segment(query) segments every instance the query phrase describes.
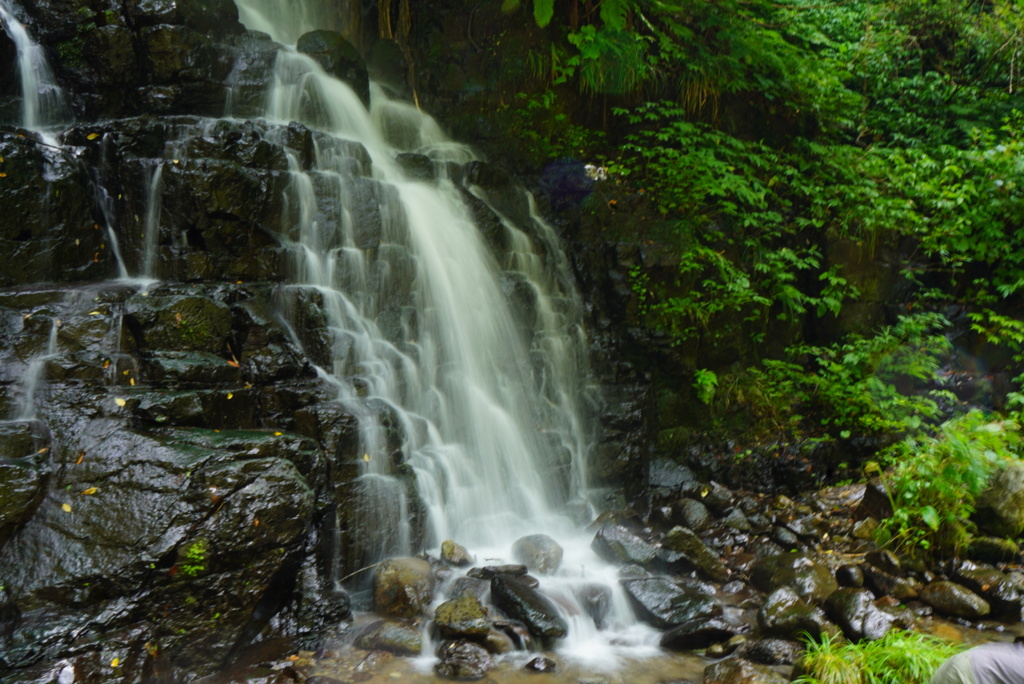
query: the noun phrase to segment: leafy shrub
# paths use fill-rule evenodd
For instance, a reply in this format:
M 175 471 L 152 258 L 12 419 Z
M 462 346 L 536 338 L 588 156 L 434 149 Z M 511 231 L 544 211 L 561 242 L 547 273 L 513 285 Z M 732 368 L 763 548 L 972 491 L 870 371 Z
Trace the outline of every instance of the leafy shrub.
M 960 648 L 937 638 L 911 631 L 891 630 L 882 639 L 871 642 L 850 643 L 823 634 L 820 641 L 807 639 L 807 651 L 801 664 L 803 675 L 794 680 L 792 684 L 926 684 L 940 664 L 958 652 Z
M 892 502 L 893 515 L 882 522 L 878 531 L 878 542 L 956 553 L 968 543 L 971 530 L 970 516 L 975 511 L 975 502 L 1000 464 L 1015 458 L 1019 439 L 1019 426 L 1011 420 L 995 420 L 980 411 L 973 411 L 965 415 L 943 423 L 935 436 L 914 435 L 890 447 L 883 455 L 883 463 L 889 467 L 883 478 Z

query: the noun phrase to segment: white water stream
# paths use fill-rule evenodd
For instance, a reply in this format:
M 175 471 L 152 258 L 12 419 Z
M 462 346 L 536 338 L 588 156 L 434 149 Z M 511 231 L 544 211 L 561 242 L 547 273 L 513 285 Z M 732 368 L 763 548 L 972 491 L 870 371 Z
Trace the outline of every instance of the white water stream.
M 9 0 L 0 0 L 0 27 L 13 41 L 17 50 L 18 70 L 22 93 L 22 114 L 20 124 L 24 128 L 41 133 L 47 142 L 53 144 L 53 140 L 47 132 L 56 125 L 67 122 L 69 118 L 69 111 L 63 92 L 57 84 L 42 47 L 33 41 L 23 25 L 14 14 Z
M 418 503 L 407 499 L 400 475 L 405 467 L 414 472 L 416 496 L 426 510 L 426 547 L 434 552 L 446 538 L 466 546 L 482 564 L 512 562 L 511 544 L 524 534 L 545 533 L 559 541 L 566 553 L 558 575 L 541 579 L 542 586 L 563 608 L 572 628 L 558 650 L 568 655 L 612 667 L 623 648 L 635 657 L 654 632 L 637 624 L 617 582 L 616 570 L 601 562 L 589 547 L 593 532 L 582 532 L 565 513 L 568 503 L 587 510 L 585 461 L 591 436 L 584 410 L 585 353 L 579 310 L 552 229 L 532 210 L 531 226 L 517 226 L 502 217 L 507 252 L 495 255 L 485 241 L 455 183 L 443 176 L 432 182 L 409 180 L 395 160 L 400 152 L 418 152 L 437 162 L 465 163 L 475 158 L 473 151 L 448 139 L 432 119 L 408 104 L 388 99 L 375 87 L 369 112 L 349 86 L 328 75 L 311 59 L 288 48 L 280 53 L 266 99 L 266 119 L 283 125 L 295 120 L 330 135 L 318 137 L 313 171 L 303 171 L 293 158 L 287 200 L 290 212 L 281 233 L 292 236 L 297 288 L 318 292 L 334 338 L 333 366 L 320 372 L 337 390 L 337 399 L 359 422 L 363 496 L 376 497 L 361 524 L 378 536 L 374 559 L 411 553 L 410 510 Z M 381 244 L 373 249 L 357 248 L 359 227 L 345 208 L 353 206 L 351 142 L 362 144 L 372 161 L 373 197 L 380 209 Z M 258 0 L 236 0 L 243 22 L 287 45 L 309 28 L 316 3 L 290 3 L 288 15 L 267 16 L 276 4 Z M 606 585 L 614 594 L 605 630 L 598 631 L 575 597 L 576 588 L 586 583 Z M 510 282 L 520 282 L 533 294 L 530 321 L 518 320 L 502 288 Z M 337 216 L 324 217 L 325 199 L 342 208 Z M 484 190 L 473 189 L 480 201 L 488 202 Z M 397 436 L 399 454 L 390 453 Z

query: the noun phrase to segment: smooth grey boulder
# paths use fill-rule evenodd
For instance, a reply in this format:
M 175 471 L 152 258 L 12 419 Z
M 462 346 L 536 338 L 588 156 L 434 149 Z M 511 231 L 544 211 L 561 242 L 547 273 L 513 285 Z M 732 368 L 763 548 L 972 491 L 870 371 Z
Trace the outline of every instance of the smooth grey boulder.
M 592 549 L 601 557 L 609 562 L 620 563 L 634 563 L 645 567 L 658 558 L 658 547 L 640 537 L 621 525 L 609 524 L 602 527 L 597 533 L 591 545 Z
M 520 538 L 513 544 L 512 553 L 514 560 L 525 565 L 531 571 L 543 575 L 554 574 L 560 567 L 563 555 L 563 549 L 556 541 L 546 534 L 536 534 Z
M 670 628 L 695 619 L 711 618 L 721 614 L 723 610 L 711 594 L 697 588 L 685 586 L 660 577 L 621 580 L 626 591 L 640 618 L 656 627 L 663 628 Z
M 990 604 L 984 599 L 960 584 L 948 581 L 936 581 L 928 584 L 921 590 L 920 595 L 921 600 L 930 605 L 939 613 L 948 616 L 976 619 L 989 615 L 991 611 Z

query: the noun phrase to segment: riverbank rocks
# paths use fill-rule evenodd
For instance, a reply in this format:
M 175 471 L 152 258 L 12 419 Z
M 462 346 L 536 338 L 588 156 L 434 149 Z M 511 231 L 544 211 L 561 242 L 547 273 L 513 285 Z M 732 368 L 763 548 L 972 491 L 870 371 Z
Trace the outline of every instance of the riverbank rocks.
M 704 668 L 704 684 L 785 684 L 788 680 L 779 673 L 764 665 L 759 665 L 735 656 L 731 656 Z
M 429 562 L 418 558 L 391 558 L 380 563 L 374 571 L 373 582 L 374 610 L 390 616 L 411 618 L 424 614 L 432 599 L 434 584 L 434 576 Z
M 704 649 L 713 644 L 726 641 L 738 633 L 742 627 L 719 617 L 701 618 L 687 621 L 671 629 L 663 634 L 659 642 L 661 647 L 670 650 L 685 650 Z
M 788 587 L 782 587 L 770 595 L 757 613 L 757 621 L 765 635 L 796 641 L 806 633 L 816 640 L 823 635 L 834 637 L 842 633 L 839 628 L 828 620 L 823 610 L 801 598 L 794 590 Z
M 510 617 L 523 623 L 534 637 L 543 641 L 564 637 L 569 629 L 567 624 L 551 601 L 533 588 L 521 577 L 498 575 L 491 580 L 491 591 L 493 603 Z
M 993 617 L 1017 622 L 1021 620 L 1024 597 L 1021 586 L 1010 579 L 1008 575 L 993 568 L 975 566 L 969 563 L 963 563 L 953 574 L 953 580 L 974 592 L 990 604 Z
M 613 524 L 609 524 L 602 527 L 596 534 L 591 546 L 598 555 L 609 562 L 618 563 L 633 563 L 643 566 L 648 565 L 658 557 L 658 547 L 636 535 L 624 526 Z
M 696 588 L 683 585 L 665 578 L 652 577 L 646 578 L 622 580 L 622 584 L 639 617 L 653 626 L 661 628 L 670 628 L 692 620 L 715 617 L 722 613 L 722 609 L 711 594 Z
M 991 608 L 988 602 L 965 587 L 950 581 L 935 581 L 925 586 L 920 593 L 921 600 L 930 605 L 939 613 L 943 615 L 972 619 L 976 619 L 989 615 Z
M 786 553 L 767 556 L 761 559 L 754 566 L 751 578 L 752 583 L 761 590 L 770 593 L 784 586 L 789 587 L 799 596 L 815 602 L 820 602 L 838 588 L 838 584 L 829 568 L 804 553 Z
M 529 570 L 542 575 L 554 574 L 560 567 L 563 555 L 563 549 L 556 541 L 547 535 L 541 534 L 536 534 L 520 538 L 514 544 L 512 548 L 512 555 L 516 561 L 525 565 Z
M 882 638 L 897 622 L 896 618 L 876 607 L 871 593 L 865 589 L 843 588 L 830 595 L 825 603 L 826 614 L 843 630 L 844 635 L 851 641 L 874 641 Z
M 710 579 L 717 582 L 726 582 L 730 575 L 730 571 L 720 559 L 693 531 L 677 525 L 664 535 L 663 542 L 664 549 L 675 553 L 671 556 L 661 555 L 665 559 L 674 562 L 678 559 L 674 554 L 678 554 L 678 558 L 694 568 Z

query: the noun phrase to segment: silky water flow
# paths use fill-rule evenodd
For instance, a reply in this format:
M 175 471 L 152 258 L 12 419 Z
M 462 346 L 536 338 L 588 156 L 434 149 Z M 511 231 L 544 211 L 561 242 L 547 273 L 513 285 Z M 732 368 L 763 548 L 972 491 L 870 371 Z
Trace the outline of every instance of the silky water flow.
M 585 343 L 579 305 L 553 231 L 538 215 L 531 197 L 522 193 L 530 225 L 518 226 L 500 212 L 482 188 L 472 188 L 475 197 L 495 210 L 504 232 L 501 251 L 492 251 L 455 184 L 445 176 L 445 168 L 474 160 L 473 150 L 448 140 L 430 116 L 372 86 L 369 112 L 348 86 L 326 74 L 312 59 L 289 48 L 280 52 L 266 99 L 266 119 L 283 124 L 296 120 L 318 131 L 316 160 L 310 173 L 293 161 L 288 199 L 292 224 L 281 229 L 292 237 L 298 288 L 313 288 L 320 296 L 334 336 L 333 367 L 320 370 L 337 389 L 338 400 L 360 422 L 361 494 L 374 500 L 362 524 L 375 531 L 377 545 L 366 561 L 413 553 L 409 510 L 422 505 L 426 518 L 425 547 L 434 554 L 446 538 L 462 544 L 483 564 L 511 563 L 514 540 L 538 532 L 555 538 L 565 551 L 559 572 L 540 578 L 542 590 L 564 609 L 570 632 L 555 649 L 564 655 L 612 668 L 620 655 L 638 656 L 655 652 L 653 631 L 637 623 L 618 583 L 617 569 L 603 563 L 590 548 L 591 534 L 580 529 L 580 516 L 589 522 L 585 461 L 593 430 L 587 415 Z M 358 220 L 343 209 L 364 180 L 353 178 L 353 142 L 363 146 L 370 159 L 372 187 L 382 218 L 382 240 L 375 253 L 357 248 Z M 297 11 L 291 24 L 259 0 L 236 0 L 243 22 L 285 44 L 296 41 L 314 11 Z M 598 583 L 611 588 L 613 605 L 601 631 L 575 598 L 582 585 Z M 439 176 L 434 182 L 412 181 L 395 161 L 403 151 L 429 156 Z M 410 498 L 394 460 L 413 470 L 416 493 Z M 508 291 L 529 293 L 528 316 L 509 303 Z M 324 216 L 321 206 L 341 206 L 335 216 Z M 397 433 L 399 457 L 388 454 Z

